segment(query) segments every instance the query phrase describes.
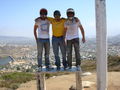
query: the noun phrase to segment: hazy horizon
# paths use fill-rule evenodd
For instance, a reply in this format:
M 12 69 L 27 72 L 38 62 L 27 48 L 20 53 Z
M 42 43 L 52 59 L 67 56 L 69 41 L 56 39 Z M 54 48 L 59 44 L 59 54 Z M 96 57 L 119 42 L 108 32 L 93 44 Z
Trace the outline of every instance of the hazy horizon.
M 0 37 L 14 37 L 12 38 L 16 37 L 20 38 L 18 37 L 27 38 L 36 38 L 33 36 L 34 37 L 26 36 L 19 36 L 7 35 L 0 35 Z M 110 36 L 110 35 L 106 37 L 110 37 L 120 36 L 120 34 L 116 34 L 118 35 L 112 35 Z M 86 38 L 96 38 L 96 35 L 93 37 L 86 36 Z M 52 37 L 52 36 L 51 35 L 51 37 Z M 80 38 L 81 38 L 81 37 L 80 36 Z

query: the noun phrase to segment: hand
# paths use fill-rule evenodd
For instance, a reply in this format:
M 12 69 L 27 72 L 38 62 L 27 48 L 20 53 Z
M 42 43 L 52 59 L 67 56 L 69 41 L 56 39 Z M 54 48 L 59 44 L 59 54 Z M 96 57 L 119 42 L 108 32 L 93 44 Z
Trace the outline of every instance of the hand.
M 79 22 L 79 19 L 76 17 L 74 17 L 76 22 Z
M 66 46 L 67 44 L 65 36 L 63 37 L 65 44 Z
M 67 45 L 67 40 L 65 39 L 64 39 L 66 47 Z
M 85 38 L 82 38 L 82 42 L 85 43 L 86 39 L 85 41 Z

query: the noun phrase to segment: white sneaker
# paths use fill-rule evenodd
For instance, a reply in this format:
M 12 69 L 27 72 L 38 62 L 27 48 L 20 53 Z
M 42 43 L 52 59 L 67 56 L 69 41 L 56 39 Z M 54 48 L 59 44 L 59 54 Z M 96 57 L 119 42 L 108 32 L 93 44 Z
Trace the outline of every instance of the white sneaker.
M 54 69 L 53 67 L 49 65 L 50 66 L 46 66 L 46 71 L 50 71 Z
M 54 68 L 54 66 L 53 68 L 50 64 L 49 67 L 52 71 Z

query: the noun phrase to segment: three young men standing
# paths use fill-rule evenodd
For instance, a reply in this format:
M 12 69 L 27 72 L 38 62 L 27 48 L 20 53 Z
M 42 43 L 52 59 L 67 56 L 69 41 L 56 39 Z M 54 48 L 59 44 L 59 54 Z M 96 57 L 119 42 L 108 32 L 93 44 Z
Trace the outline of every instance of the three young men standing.
M 78 68 L 80 65 L 80 60 L 79 43 L 79 39 L 78 28 L 80 28 L 82 35 L 83 39 L 82 37 L 83 44 L 85 41 L 84 30 L 79 20 L 76 21 L 75 14 L 74 10 L 71 8 L 69 8 L 66 13 L 68 18 L 66 19 L 64 19 L 60 18 L 61 15 L 59 11 L 57 9 L 54 13 L 54 18 L 48 18 L 45 16 L 45 19 L 42 19 L 42 18 L 46 12 L 42 13 L 40 11 L 40 17 L 36 19 L 34 29 L 34 34 L 36 41 L 37 39 L 38 55 L 38 66 L 42 67 L 42 51 L 44 51 L 40 48 L 44 48 L 40 45 L 44 42 L 45 44 L 46 42 L 49 43 L 49 33 L 48 35 L 49 29 L 49 25 L 51 22 L 52 26 L 53 35 L 52 40 L 53 50 L 55 58 L 55 65 L 57 66 L 57 70 L 60 70 L 61 63 L 60 62 L 59 52 L 59 48 L 61 49 L 62 57 L 63 60 L 62 60 L 64 68 L 65 70 L 67 67 L 67 63 L 70 70 L 72 66 L 72 46 L 74 45 L 76 61 L 76 67 Z M 44 43 L 45 53 L 45 61 L 46 69 L 49 69 L 50 62 L 49 59 L 49 53 L 50 45 L 46 46 Z M 66 59 L 66 50 L 65 39 L 66 37 L 67 43 L 67 62 Z M 38 27 L 38 36 L 37 38 L 36 31 Z M 46 23 L 42 24 L 43 20 L 45 22 L 46 20 Z M 44 32 L 44 33 L 39 33 L 43 30 Z M 46 37 L 44 37 L 44 35 L 45 33 Z M 46 34 L 45 31 L 46 31 L 47 31 Z M 47 11 L 46 8 L 45 10 Z M 43 16 L 42 15 L 41 14 L 43 14 Z

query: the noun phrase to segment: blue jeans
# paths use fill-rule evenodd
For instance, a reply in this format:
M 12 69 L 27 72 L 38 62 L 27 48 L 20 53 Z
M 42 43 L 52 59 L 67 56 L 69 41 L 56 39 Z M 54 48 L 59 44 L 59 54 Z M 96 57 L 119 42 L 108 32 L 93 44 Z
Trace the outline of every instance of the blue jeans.
M 55 57 L 55 65 L 59 67 L 60 66 L 61 66 L 59 54 L 59 47 L 61 49 L 62 57 L 62 62 L 64 67 L 67 67 L 66 54 L 66 47 L 65 42 L 63 37 L 57 37 L 53 36 L 52 39 L 53 52 Z
M 75 54 L 76 62 L 76 66 L 81 64 L 81 60 L 79 59 L 81 59 L 80 54 L 79 42 L 79 38 L 74 38 L 76 39 L 68 40 L 67 41 L 67 56 L 68 66 L 71 67 L 72 65 L 72 48 L 74 45 Z
M 43 47 L 45 51 L 43 52 L 45 52 L 44 57 L 45 55 L 45 66 L 48 66 L 50 64 L 49 57 L 50 47 L 50 43 L 49 39 L 44 39 L 38 38 L 37 43 L 37 49 L 38 53 L 37 57 L 38 61 L 38 67 L 42 67 L 42 59 L 43 49 Z

